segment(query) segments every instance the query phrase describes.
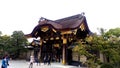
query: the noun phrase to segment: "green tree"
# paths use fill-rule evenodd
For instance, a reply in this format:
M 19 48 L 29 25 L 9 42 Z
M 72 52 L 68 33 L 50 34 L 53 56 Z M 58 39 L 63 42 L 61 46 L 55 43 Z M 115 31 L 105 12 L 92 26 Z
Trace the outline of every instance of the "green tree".
M 108 45 L 109 44 L 107 48 L 103 50 L 105 51 L 103 51 L 107 57 L 110 57 L 108 58 L 109 62 L 109 63 L 113 64 L 115 68 L 119 68 L 120 66 L 120 50 L 119 52 L 120 48 L 120 28 L 114 28 L 116 29 L 111 29 L 107 32 L 105 34 L 106 38 L 108 38 L 108 43 L 109 41 Z
M 85 38 L 86 44 L 84 45 L 78 42 L 77 41 L 78 45 L 77 48 L 76 46 L 74 50 L 78 52 L 80 54 L 88 54 L 86 55 L 88 59 L 86 63 L 87 63 L 88 67 L 92 68 L 96 68 L 97 65 L 101 64 L 99 57 L 100 54 L 103 54 L 104 62 L 102 62 L 102 65 L 106 65 L 107 62 L 110 66 L 114 66 L 114 68 L 119 68 L 120 66 L 120 50 L 119 52 L 120 48 L 120 28 L 110 29 L 109 31 L 105 32 L 105 29 L 101 28 L 99 29 L 100 35 L 94 34 Z M 88 46 L 85 46 L 86 45 Z
M 95 34 L 95 33 L 85 38 L 85 39 L 87 46 L 86 48 L 90 55 L 88 56 L 87 65 L 91 68 L 95 68 L 99 65 L 101 64 L 100 57 L 99 59 L 100 52 L 101 54 L 104 50 L 104 46 L 105 48 L 108 44 L 108 41 L 106 37 L 104 36 L 105 32 L 106 31 L 102 28 L 99 29 L 100 35 Z
M 0 35 L 1 37 L 2 33 L 0 30 Z
M 14 46 L 13 50 L 12 48 L 13 51 L 12 52 L 14 56 L 14 58 L 19 57 L 20 53 L 25 51 L 25 46 L 27 43 L 27 39 L 25 37 L 23 32 L 21 31 L 14 31 L 12 35 L 11 36 L 11 42 L 12 46 Z M 13 52 L 14 51 L 16 52 Z
M 120 28 L 114 28 L 116 29 L 111 29 L 104 34 L 108 37 L 114 36 L 119 37 L 120 37 Z
M 0 46 L 1 54 L 0 52 L 1 56 L 2 56 L 6 54 L 8 54 L 8 52 L 10 41 L 9 43 L 10 39 L 10 36 L 4 35 L 2 36 L 0 36 Z
M 96 68 L 101 62 L 99 58 L 99 55 L 102 49 L 102 44 L 103 46 L 105 42 L 104 38 L 99 35 L 95 34 L 92 35 L 85 38 L 87 39 L 85 39 L 87 43 L 87 49 L 90 54 L 90 56 L 88 56 L 87 65 L 91 68 Z
M 21 31 L 14 31 L 12 35 L 11 36 L 5 35 L 0 35 L 0 57 L 1 57 L 7 54 L 11 56 L 13 58 L 19 58 L 20 53 L 22 53 L 28 50 L 25 48 L 25 44 L 26 46 L 28 42 L 24 35 L 25 34 Z
M 117 63 L 120 63 L 120 52 L 119 53 L 120 47 L 120 42 L 119 44 L 120 40 L 120 36 L 119 38 L 120 34 L 120 28 L 116 28 L 114 29 L 110 29 L 109 31 L 105 32 L 104 29 L 100 29 L 100 33 L 101 33 L 100 37 L 103 38 L 101 40 L 102 42 L 99 41 L 98 43 L 102 45 L 101 49 L 100 50 L 101 53 L 103 54 L 104 58 L 105 59 L 103 64 L 109 63 L 109 64 L 114 66 L 116 68 L 118 67 L 119 68 L 119 66 L 120 64 Z

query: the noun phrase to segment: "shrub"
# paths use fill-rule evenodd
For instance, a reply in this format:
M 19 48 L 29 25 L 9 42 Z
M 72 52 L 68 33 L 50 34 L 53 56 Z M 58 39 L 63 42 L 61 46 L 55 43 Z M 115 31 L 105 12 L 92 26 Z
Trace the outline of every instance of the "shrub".
M 113 68 L 113 66 L 112 65 L 108 63 L 103 63 L 105 64 L 102 64 L 100 68 Z

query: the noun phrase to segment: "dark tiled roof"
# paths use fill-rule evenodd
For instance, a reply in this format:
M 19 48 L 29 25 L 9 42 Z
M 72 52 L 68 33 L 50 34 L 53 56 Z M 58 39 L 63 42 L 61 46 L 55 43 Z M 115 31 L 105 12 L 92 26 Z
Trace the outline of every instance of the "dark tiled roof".
M 44 21 L 39 21 L 39 25 L 42 25 L 40 26 L 45 25 L 50 25 L 54 28 L 58 30 L 61 29 L 59 30 L 66 29 L 73 29 L 77 27 L 83 22 L 84 16 L 80 14 L 76 15 L 68 17 L 62 19 L 56 20 L 55 21 L 49 20 L 45 18 L 44 17 Z
M 79 14 L 77 15 L 76 15 L 68 17 L 61 19 L 55 20 L 55 22 L 62 22 L 73 19 L 80 18 L 83 16 Z
M 58 31 L 65 30 L 69 30 L 78 29 L 82 23 L 84 23 L 86 30 L 88 33 L 88 34 L 91 33 L 91 32 L 88 27 L 87 23 L 86 18 L 83 14 L 78 14 L 76 15 L 75 15 L 68 17 L 56 20 L 51 20 L 44 18 L 42 18 L 39 20 L 39 24 L 35 27 L 30 35 L 33 37 L 35 37 L 35 33 L 37 32 L 41 33 L 40 28 L 43 26 L 50 26 L 48 27 L 53 28 L 57 30 Z

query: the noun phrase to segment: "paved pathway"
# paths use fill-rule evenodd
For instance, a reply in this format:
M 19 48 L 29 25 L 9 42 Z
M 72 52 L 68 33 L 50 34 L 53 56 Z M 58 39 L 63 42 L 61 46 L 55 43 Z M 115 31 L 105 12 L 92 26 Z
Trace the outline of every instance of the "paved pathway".
M 63 65 L 60 63 L 51 63 L 51 65 L 45 65 L 42 63 L 39 65 L 38 65 L 35 63 L 34 62 L 33 68 L 82 68 L 80 67 L 73 66 L 67 65 Z M 29 68 L 29 62 L 28 62 L 24 60 L 12 60 L 8 63 L 11 64 L 7 67 L 10 68 Z M 1 59 L 0 61 L 1 62 Z M 0 64 L 1 66 L 1 63 Z

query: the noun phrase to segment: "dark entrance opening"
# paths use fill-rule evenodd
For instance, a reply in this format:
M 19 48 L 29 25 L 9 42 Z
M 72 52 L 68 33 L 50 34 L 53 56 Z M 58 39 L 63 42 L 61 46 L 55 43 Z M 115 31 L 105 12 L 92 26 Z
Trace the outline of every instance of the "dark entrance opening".
M 56 44 L 53 42 L 56 42 L 52 40 L 48 40 L 44 43 L 43 44 L 41 50 L 41 60 L 43 61 L 45 56 L 51 56 L 51 61 L 54 62 L 60 62 L 62 54 L 62 47 L 58 44 L 54 45 Z

